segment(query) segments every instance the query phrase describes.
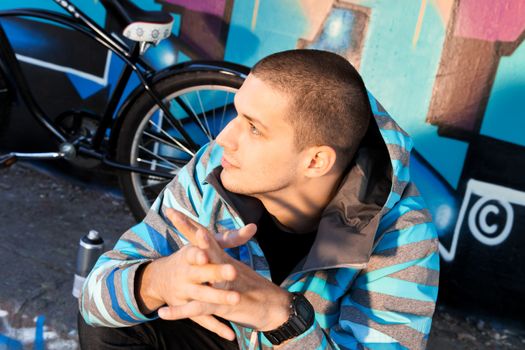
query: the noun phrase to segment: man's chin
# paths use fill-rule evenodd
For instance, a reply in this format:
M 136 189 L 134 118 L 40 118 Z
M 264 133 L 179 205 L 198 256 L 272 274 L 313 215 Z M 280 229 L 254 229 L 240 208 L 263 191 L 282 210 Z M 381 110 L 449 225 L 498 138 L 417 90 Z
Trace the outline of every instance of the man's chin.
M 223 169 L 220 174 L 220 176 L 221 182 L 223 187 L 230 192 L 240 194 L 248 194 L 242 190 L 242 186 L 238 186 L 240 185 L 240 181 L 235 179 L 235 177 L 231 174 L 229 169 Z
M 225 189 L 231 192 L 235 192 L 236 191 L 232 191 L 232 187 L 236 187 L 231 185 L 233 185 L 233 179 L 231 178 L 231 174 L 229 174 L 229 170 L 223 168 L 220 174 L 220 179 L 222 184 Z

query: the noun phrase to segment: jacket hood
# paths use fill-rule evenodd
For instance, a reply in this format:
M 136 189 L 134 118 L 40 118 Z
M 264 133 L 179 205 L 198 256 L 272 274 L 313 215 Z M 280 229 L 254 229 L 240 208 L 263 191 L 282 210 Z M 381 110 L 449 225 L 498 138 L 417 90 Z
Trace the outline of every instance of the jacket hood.
M 367 131 L 360 145 L 345 177 L 341 183 L 336 195 L 323 212 L 315 241 L 300 270 L 311 270 L 332 267 L 351 267 L 364 268 L 368 262 L 376 242 L 380 239 L 378 228 L 382 216 L 398 202 L 409 180 L 409 161 L 412 142 L 407 133 L 400 128 L 373 96 L 369 95 L 373 114 Z
M 373 96 L 369 94 L 373 114 L 366 133 L 361 143 L 335 196 L 323 211 L 315 240 L 309 253 L 303 261 L 295 268 L 293 272 L 342 267 L 364 268 L 368 262 L 374 246 L 380 237 L 377 233 L 381 217 L 398 202 L 409 180 L 409 161 L 412 141 L 405 131 L 400 128 Z M 206 179 L 217 191 L 220 196 L 236 211 L 245 223 L 257 222 L 264 208 L 257 199 L 232 193 L 224 189 L 220 181 L 221 166 L 212 171 Z

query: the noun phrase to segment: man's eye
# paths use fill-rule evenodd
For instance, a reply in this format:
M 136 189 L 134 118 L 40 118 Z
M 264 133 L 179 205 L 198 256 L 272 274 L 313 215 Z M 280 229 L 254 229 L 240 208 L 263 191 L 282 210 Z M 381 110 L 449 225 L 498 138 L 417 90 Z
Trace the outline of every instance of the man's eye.
M 260 131 L 252 124 L 250 122 L 250 132 L 255 135 L 261 135 Z

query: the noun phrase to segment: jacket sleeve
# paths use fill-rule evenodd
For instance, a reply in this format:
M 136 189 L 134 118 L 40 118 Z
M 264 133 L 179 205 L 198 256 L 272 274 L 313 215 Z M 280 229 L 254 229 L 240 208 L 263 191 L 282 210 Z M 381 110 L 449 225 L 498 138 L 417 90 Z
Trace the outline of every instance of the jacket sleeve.
M 340 307 L 335 325 L 326 329 L 321 326 L 327 322 L 327 316 L 316 315 L 316 320 L 311 328 L 302 335 L 283 344 L 279 349 L 413 349 L 424 349 L 429 334 L 437 297 L 439 274 L 439 257 L 436 231 L 423 200 L 414 185 L 410 184 L 401 199 L 382 219 L 378 231 L 380 239 L 376 245 L 366 269 L 354 272 L 353 280 L 350 288 L 340 300 Z
M 198 222 L 200 203 L 202 198 L 201 183 L 205 179 L 207 169 L 206 164 L 209 159 L 212 146 L 204 146 L 195 156 L 166 187 L 156 200 L 147 214 L 144 220 L 131 228 L 121 236 L 113 249 L 107 252 L 100 257 L 85 282 L 79 301 L 79 310 L 87 323 L 94 326 L 118 327 L 129 326 L 156 318 L 155 313 L 151 315 L 145 315 L 140 312 L 135 296 L 135 275 L 139 267 L 146 262 L 171 254 L 188 242 L 170 225 L 164 215 L 166 208 L 173 208 L 182 212 Z

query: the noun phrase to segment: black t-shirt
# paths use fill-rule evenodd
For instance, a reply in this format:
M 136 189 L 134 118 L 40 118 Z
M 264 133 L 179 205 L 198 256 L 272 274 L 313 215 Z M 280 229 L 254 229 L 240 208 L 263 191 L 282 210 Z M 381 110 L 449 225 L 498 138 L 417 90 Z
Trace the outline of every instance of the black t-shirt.
M 259 244 L 269 264 L 272 281 L 279 286 L 294 268 L 308 253 L 312 245 L 316 235 L 316 231 L 308 233 L 292 233 L 281 230 L 276 224 L 268 212 L 265 211 L 258 223 L 255 237 Z

